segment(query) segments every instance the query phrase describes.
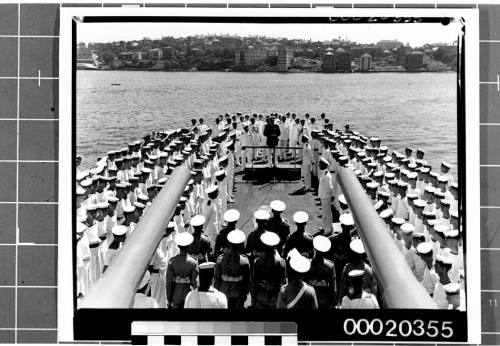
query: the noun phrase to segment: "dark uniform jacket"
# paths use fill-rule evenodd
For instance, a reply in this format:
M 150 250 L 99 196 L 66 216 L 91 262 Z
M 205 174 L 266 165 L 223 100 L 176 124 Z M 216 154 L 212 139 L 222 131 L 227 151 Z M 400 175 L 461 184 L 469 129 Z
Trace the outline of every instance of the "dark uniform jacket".
M 297 231 L 291 234 L 285 244 L 283 252 L 283 258 L 286 258 L 289 251 L 295 248 L 302 254 L 307 254 L 306 258 L 307 257 L 312 258 L 314 252 L 313 239 L 312 235 L 308 233 L 304 230 L 305 231 Z
M 348 286 L 348 273 L 352 270 L 363 270 L 365 271 L 363 283 L 363 290 L 376 296 L 377 296 L 377 282 L 375 276 L 371 267 L 366 263 L 361 261 L 346 264 L 343 270 L 341 280 L 341 284 L 339 288 L 339 297 L 347 296 Z
M 277 247 L 276 247 L 279 253 L 281 254 L 283 250 L 283 247 L 287 240 L 290 235 L 290 225 L 287 219 L 283 218 L 282 218 L 277 219 L 273 217 L 267 221 L 267 229 L 277 234 L 280 238 L 280 242 Z
M 267 146 L 272 147 L 273 147 L 277 146 L 279 141 L 280 131 L 279 126 L 276 124 L 266 124 L 264 128 L 264 137 L 265 135 L 267 139 L 266 142 Z
M 253 308 L 272 309 L 276 308 L 277 299 L 281 286 L 286 283 L 286 264 L 284 259 L 275 251 L 273 253 L 267 252 L 262 256 L 255 260 L 252 270 L 252 288 L 251 293 Z
M 260 256 L 264 253 L 265 249 L 265 246 L 260 239 L 260 236 L 266 231 L 263 229 L 255 229 L 255 230 L 249 233 L 247 240 L 245 249 L 245 253 L 250 255 L 251 258 L 255 259 L 255 258 Z
M 240 298 L 245 300 L 250 290 L 250 266 L 248 258 L 246 256 L 238 254 L 230 250 L 229 252 L 220 256 L 217 260 L 214 279 L 214 287 L 223 293 L 229 298 Z
M 193 257 L 198 260 L 198 264 L 200 264 L 208 261 L 208 258 L 211 258 L 212 252 L 212 247 L 209 239 L 206 235 L 202 234 L 193 233 L 193 241 L 188 249 L 188 253 Z
M 225 252 L 223 251 L 229 247 L 229 246 L 227 238 L 227 235 L 234 229 L 232 228 L 225 227 L 221 229 L 220 230 L 215 239 L 213 258 L 215 262 L 219 257 L 219 256 Z
M 180 254 L 170 259 L 167 269 L 166 278 L 166 283 L 167 299 L 170 305 L 175 308 L 182 308 L 184 305 L 184 301 L 185 297 L 190 290 L 198 287 L 198 267 L 197 260 L 188 255 Z
M 314 288 L 303 281 L 299 281 L 299 285 L 290 283 L 282 286 L 279 293 L 277 303 L 277 309 L 318 309 L 318 304 Z M 289 306 L 297 296 L 303 285 L 305 285 L 305 289 L 304 293 L 300 299 L 293 306 Z
M 335 266 L 333 262 L 327 259 L 321 258 L 316 258 L 312 260 L 310 269 L 306 274 L 305 281 L 315 289 L 317 299 L 319 308 L 332 309 L 335 307 L 336 301 L 336 277 Z

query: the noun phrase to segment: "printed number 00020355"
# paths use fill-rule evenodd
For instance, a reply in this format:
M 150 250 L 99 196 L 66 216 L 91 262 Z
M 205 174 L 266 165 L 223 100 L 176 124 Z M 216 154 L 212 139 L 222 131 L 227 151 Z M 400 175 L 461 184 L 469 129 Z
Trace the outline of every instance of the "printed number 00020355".
M 348 335 L 352 335 L 357 334 L 362 336 L 370 334 L 376 336 L 384 334 L 385 331 L 385 337 L 401 337 L 405 338 L 413 335 L 417 337 L 426 336 L 432 338 L 438 337 L 447 338 L 451 338 L 453 335 L 452 321 L 445 321 L 429 320 L 426 324 L 423 320 L 419 319 L 413 321 L 405 320 L 397 322 L 393 320 L 386 320 L 385 323 L 380 319 L 375 319 L 371 320 L 363 319 L 356 320 L 352 318 L 349 318 L 344 321 L 344 332 Z

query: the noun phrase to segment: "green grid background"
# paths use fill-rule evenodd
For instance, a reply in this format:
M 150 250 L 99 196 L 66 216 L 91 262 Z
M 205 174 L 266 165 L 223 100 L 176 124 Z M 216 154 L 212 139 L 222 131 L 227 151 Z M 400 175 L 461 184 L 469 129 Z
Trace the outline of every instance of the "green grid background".
M 57 343 L 57 186 L 59 117 L 58 108 L 58 83 L 59 7 L 64 6 L 121 6 L 104 2 L 73 4 L 63 2 L 50 4 L 0 3 L 0 261 L 0 343 Z M 500 345 L 500 234 L 500 178 L 500 92 L 500 5 L 480 5 L 472 3 L 442 4 L 429 3 L 411 4 L 353 4 L 331 4 L 335 7 L 430 8 L 480 8 L 480 120 L 481 208 L 480 223 L 481 248 L 482 344 L 487 345 Z M 287 7 L 304 8 L 315 7 L 314 3 L 298 2 L 287 4 L 251 4 L 250 0 L 248 4 L 229 4 L 222 2 L 215 4 L 145 4 L 146 7 Z

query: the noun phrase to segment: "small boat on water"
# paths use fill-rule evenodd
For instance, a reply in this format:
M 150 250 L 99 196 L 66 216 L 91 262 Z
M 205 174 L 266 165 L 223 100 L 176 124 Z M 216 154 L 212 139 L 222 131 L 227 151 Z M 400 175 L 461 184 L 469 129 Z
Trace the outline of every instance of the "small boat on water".
M 111 86 L 121 86 L 121 83 L 111 83 Z
M 333 284 L 304 274 L 302 278 L 318 291 L 318 305 L 345 309 L 355 299 L 346 291 L 352 273 L 362 271 L 363 291 L 370 296 L 371 307 L 432 309 L 465 308 L 464 304 L 450 303 L 443 292 L 460 288 L 455 294 L 464 300 L 463 255 L 458 198 L 458 184 L 453 181 L 450 164 L 443 162 L 438 172 L 428 164 L 423 150 L 407 147 L 404 154 L 384 146 L 381 138 L 368 136 L 349 128 L 333 130 L 331 125 L 307 125 L 284 145 L 267 145 L 276 128 L 285 128 L 288 115 L 275 123 L 273 114 L 269 117 L 263 133 L 255 132 L 253 137 L 247 132 L 250 122 L 240 124 L 243 130 L 231 129 L 229 120 L 214 131 L 206 125 L 152 132 L 122 149 L 108 152 L 91 171 L 77 173 L 77 189 L 83 198 L 77 212 L 88 224 L 86 210 L 107 209 L 110 203 L 115 203 L 116 226 L 126 226 L 117 230 L 118 237 L 127 234 L 123 244 L 113 243 L 114 227 L 102 234 L 90 235 L 103 253 L 103 262 L 92 266 L 93 283 L 79 279 L 79 292 L 84 296 L 83 305 L 87 307 L 106 307 L 113 306 L 105 297 L 112 297 L 115 283 L 141 278 L 115 277 L 123 274 L 111 268 L 142 246 L 142 255 L 148 264 L 158 247 L 158 242 L 150 243 L 146 250 L 144 243 L 157 238 L 167 261 L 178 252 L 175 239 L 178 234 L 195 232 L 191 222 L 198 214 L 210 245 L 209 250 L 189 252 L 198 262 L 217 261 L 228 245 L 220 246 L 229 227 L 240 229 L 247 239 L 259 229 L 257 221 L 266 213 L 266 231 L 277 232 L 282 247 L 276 247 L 277 254 L 292 262 L 292 257 L 312 266 L 319 253 L 334 264 Z M 447 281 L 430 282 L 426 273 L 425 256 L 432 256 L 435 265 L 448 268 Z M 161 307 L 166 307 L 165 287 L 155 287 L 150 294 Z M 242 298 L 245 303 L 236 308 L 254 306 L 252 292 Z M 240 250 L 254 261 L 260 256 L 259 252 Z M 330 246 L 316 245 L 315 238 L 320 236 Z M 328 287 L 336 296 L 324 296 L 324 289 Z M 91 223 L 83 232 L 98 232 Z M 152 264 L 151 275 L 160 273 Z M 254 140 L 264 133 L 269 139 Z M 164 228 L 151 229 L 156 223 Z M 165 224 L 170 231 L 165 237 Z M 259 209 L 267 212 L 255 214 Z

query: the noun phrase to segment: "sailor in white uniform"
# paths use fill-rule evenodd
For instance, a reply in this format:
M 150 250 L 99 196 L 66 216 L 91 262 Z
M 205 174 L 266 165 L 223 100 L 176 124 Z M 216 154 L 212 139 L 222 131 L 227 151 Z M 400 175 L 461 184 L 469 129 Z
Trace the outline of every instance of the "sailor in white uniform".
M 228 309 L 227 297 L 224 294 L 213 287 L 213 280 L 216 263 L 212 262 L 206 262 L 199 265 L 199 287 L 190 291 L 185 298 L 184 308 L 211 309 Z
M 246 147 L 254 145 L 254 143 L 252 143 L 252 136 L 249 132 L 249 130 L 248 126 L 244 126 L 244 131 L 242 135 L 241 136 L 241 147 L 246 149 L 242 149 L 242 161 L 243 167 L 248 167 L 246 166 L 252 163 L 252 153 L 254 149 L 250 148 L 244 148 Z
M 416 253 L 426 264 L 424 272 L 422 276 L 422 280 L 420 281 L 424 288 L 425 288 L 431 297 L 434 293 L 434 290 L 437 282 L 439 281 L 439 277 L 435 271 L 433 266 L 434 262 L 433 257 L 433 248 L 432 244 L 428 242 L 425 242 L 418 245 L 416 249 Z
M 161 307 L 153 297 L 148 297 L 146 294 L 150 286 L 150 272 L 146 271 L 143 278 L 140 283 L 136 292 L 134 300 L 133 308 L 149 309 L 152 308 L 159 308 Z
M 76 227 L 76 237 L 77 241 L 76 252 L 76 260 L 77 292 L 77 296 L 86 296 L 91 286 L 90 271 L 90 251 L 88 239 L 85 233 L 87 229 L 87 226 L 81 222 L 77 222 Z
M 222 169 L 215 172 L 214 177 L 215 175 L 215 183 L 218 187 L 217 202 L 217 208 L 220 212 L 219 211 L 219 215 L 223 215 L 227 209 L 227 204 L 228 198 L 227 193 L 226 174 L 225 170 Z M 219 227 L 222 227 L 222 220 L 220 217 L 219 219 L 218 219 L 220 223 Z
M 332 214 L 331 207 L 333 195 L 333 180 L 328 168 L 330 166 L 330 162 L 324 158 L 321 158 L 319 165 L 320 173 L 318 191 L 318 196 L 321 201 L 323 227 L 323 231 L 325 235 L 329 235 L 333 232 L 332 223 Z
M 211 185 L 206 189 L 207 195 L 207 199 L 203 202 L 202 214 L 206 220 L 205 225 L 204 234 L 208 236 L 210 241 L 213 248 L 215 244 L 215 240 L 221 221 L 222 217 L 221 210 L 217 208 L 217 204 L 218 188 L 216 185 Z
M 301 173 L 304 180 L 304 187 L 305 191 L 312 191 L 311 181 L 311 177 L 313 164 L 313 154 L 312 149 L 309 143 L 309 138 L 305 133 L 302 137 L 303 147 L 303 152 L 301 169 Z
M 414 226 L 410 223 L 406 223 L 401 226 L 401 230 L 403 238 L 403 242 L 404 246 L 403 245 L 402 252 L 404 257 L 410 269 L 415 273 L 415 264 L 414 259 L 415 249 L 412 247 L 413 239 Z
M 465 311 L 465 292 L 462 291 L 460 284 L 456 283 L 450 283 L 443 286 L 446 294 L 446 298 L 449 304 L 448 307 L 449 310 L 456 310 Z
M 364 270 L 354 269 L 356 270 L 351 270 L 348 274 L 348 294 L 342 298 L 340 309 L 379 309 L 379 305 L 375 296 L 374 295 L 363 290 L 363 283 L 365 274 Z

